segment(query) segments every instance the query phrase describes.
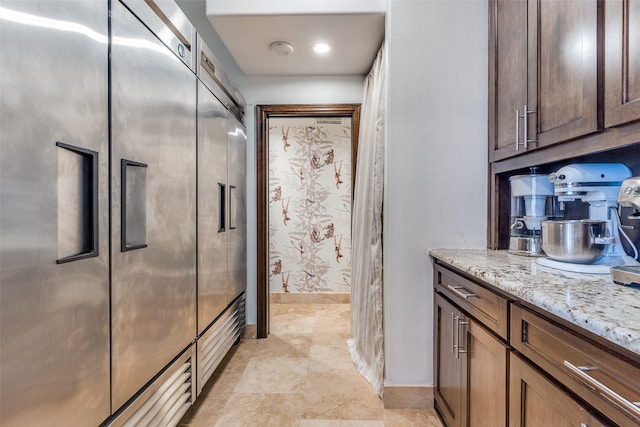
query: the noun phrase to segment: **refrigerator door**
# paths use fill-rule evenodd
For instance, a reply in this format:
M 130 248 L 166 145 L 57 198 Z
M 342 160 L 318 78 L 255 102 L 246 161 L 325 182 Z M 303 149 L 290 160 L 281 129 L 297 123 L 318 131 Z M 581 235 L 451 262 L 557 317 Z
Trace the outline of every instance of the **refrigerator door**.
M 109 376 L 108 119 L 108 35 L 108 1 L 4 1 L 0 2 L 0 354 L 0 423 L 3 427 L 98 425 L 110 415 Z
M 227 298 L 228 279 L 227 274 L 227 252 L 228 220 L 226 210 L 229 187 L 227 180 L 227 122 L 228 112 L 200 80 L 198 86 L 198 334 L 201 334 L 224 309 L 228 303 Z
M 246 289 L 246 276 L 247 272 L 246 263 L 247 238 L 246 223 L 246 131 L 243 125 L 234 117 L 229 114 L 228 125 L 228 145 L 229 169 L 228 173 L 229 191 L 228 221 L 229 225 L 229 250 L 228 254 L 229 270 L 229 289 L 228 302 L 232 301 Z
M 111 94 L 112 143 L 111 147 L 112 235 L 112 403 L 114 411 L 125 403 L 195 339 L 196 261 L 195 217 L 196 199 L 196 77 L 175 54 L 168 49 L 128 10 L 119 1 L 112 1 Z

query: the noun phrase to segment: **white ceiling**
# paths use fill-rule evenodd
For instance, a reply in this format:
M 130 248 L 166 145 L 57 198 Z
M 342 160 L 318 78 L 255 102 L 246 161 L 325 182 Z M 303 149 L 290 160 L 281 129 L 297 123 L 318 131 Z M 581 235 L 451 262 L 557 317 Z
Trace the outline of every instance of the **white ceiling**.
M 268 75 L 273 76 L 302 75 L 364 75 L 369 71 L 384 38 L 385 17 L 383 13 L 351 13 L 347 14 L 243 15 L 208 16 L 209 20 L 245 75 Z M 284 41 L 293 45 L 294 51 L 291 55 L 285 56 L 277 55 L 269 49 L 270 44 L 276 41 Z M 316 54 L 312 49 L 314 44 L 321 41 L 331 45 L 331 52 L 324 54 Z

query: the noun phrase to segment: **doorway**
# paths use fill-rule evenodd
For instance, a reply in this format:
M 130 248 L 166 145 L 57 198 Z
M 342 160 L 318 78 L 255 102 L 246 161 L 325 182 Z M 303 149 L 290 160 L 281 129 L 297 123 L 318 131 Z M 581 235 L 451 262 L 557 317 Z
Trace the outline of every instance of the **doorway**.
M 305 282 L 309 287 L 301 286 L 305 276 L 311 277 L 315 273 L 293 265 L 285 272 L 276 258 L 271 263 L 269 245 L 270 236 L 269 211 L 277 208 L 282 230 L 289 223 L 292 195 L 282 194 L 282 185 L 279 190 L 277 179 L 270 183 L 269 142 L 269 134 L 270 122 L 279 124 L 271 128 L 279 133 L 279 141 L 283 148 L 294 150 L 291 146 L 295 139 L 297 144 L 307 146 L 308 165 L 302 165 L 303 152 L 299 151 L 297 157 L 291 157 L 290 168 L 300 181 L 299 190 L 307 177 L 314 181 L 330 171 L 333 184 L 339 190 L 341 184 L 342 166 L 349 163 L 331 156 L 331 148 L 322 133 L 323 122 L 328 125 L 335 119 L 346 118 L 350 119 L 351 160 L 349 170 L 350 179 L 351 199 L 354 184 L 360 114 L 360 104 L 330 104 L 326 105 L 258 105 L 256 113 L 257 129 L 256 175 L 257 181 L 257 338 L 266 338 L 269 333 L 270 278 L 278 282 L 281 291 L 286 292 L 293 284 L 291 279 L 297 277 L 299 290 L 322 291 L 322 282 Z M 329 245 L 337 263 L 341 260 L 340 253 L 342 243 L 329 223 L 318 222 L 308 226 L 289 246 L 298 250 L 302 259 L 308 249 L 318 252 L 327 250 L 323 246 Z M 283 119 L 295 119 L 310 119 L 299 122 L 299 126 L 283 126 Z M 302 198 L 304 203 L 316 203 L 312 198 Z M 305 187 L 312 195 L 314 190 Z

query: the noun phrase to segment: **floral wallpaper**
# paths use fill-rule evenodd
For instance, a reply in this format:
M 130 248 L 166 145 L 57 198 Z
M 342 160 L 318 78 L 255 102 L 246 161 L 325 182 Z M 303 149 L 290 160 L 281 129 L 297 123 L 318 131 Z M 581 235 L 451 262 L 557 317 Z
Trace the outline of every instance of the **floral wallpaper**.
M 286 292 L 299 293 L 350 293 L 351 272 L 350 261 L 351 237 L 351 118 L 317 118 L 269 118 L 269 235 L 270 293 Z

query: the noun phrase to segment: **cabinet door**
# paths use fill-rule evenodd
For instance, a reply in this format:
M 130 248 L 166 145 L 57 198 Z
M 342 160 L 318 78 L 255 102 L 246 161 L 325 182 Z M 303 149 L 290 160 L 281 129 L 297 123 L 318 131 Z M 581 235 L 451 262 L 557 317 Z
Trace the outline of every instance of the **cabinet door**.
M 527 129 L 529 137 L 538 140 L 531 146 L 539 148 L 585 135 L 602 128 L 602 118 L 598 108 L 600 81 L 598 50 L 602 39 L 602 30 L 598 23 L 601 11 L 596 0 L 582 0 L 548 1 L 529 1 L 529 49 L 529 108 L 534 112 L 529 117 L 530 125 L 536 127 Z
M 608 425 L 594 417 L 567 394 L 551 383 L 536 370 L 517 356 L 512 355 L 510 359 L 510 396 L 509 427 L 572 427 L 576 426 L 589 427 L 604 426 Z
M 435 308 L 434 312 L 435 338 L 435 404 L 445 422 L 448 427 L 461 427 L 461 413 L 464 409 L 462 388 L 463 380 L 463 361 L 457 345 L 458 337 L 458 323 L 462 315 L 458 310 L 439 294 L 435 294 Z
M 605 126 L 609 127 L 640 119 L 640 0 L 610 0 L 605 3 L 605 95 Z
M 490 55 L 492 62 L 490 81 L 495 82 L 490 115 L 494 122 L 490 124 L 490 161 L 498 160 L 524 152 L 523 146 L 516 147 L 516 134 L 520 140 L 523 134 L 522 119 L 518 117 L 527 101 L 527 3 L 519 0 L 495 0 L 490 3 L 491 37 Z
M 507 417 L 507 347 L 473 320 L 469 320 L 461 323 L 461 327 L 464 339 L 460 340 L 463 347 L 459 350 L 466 353 L 466 388 L 465 392 L 467 403 L 463 425 L 467 427 L 506 427 Z

